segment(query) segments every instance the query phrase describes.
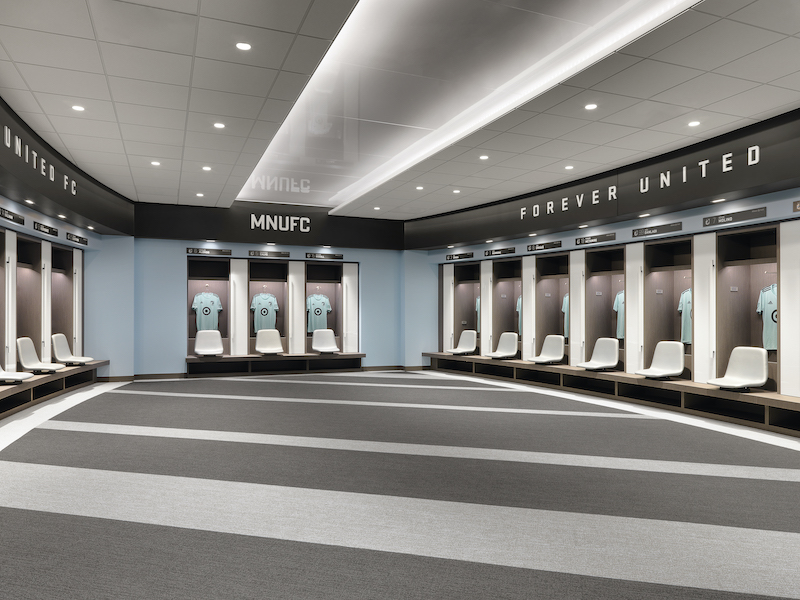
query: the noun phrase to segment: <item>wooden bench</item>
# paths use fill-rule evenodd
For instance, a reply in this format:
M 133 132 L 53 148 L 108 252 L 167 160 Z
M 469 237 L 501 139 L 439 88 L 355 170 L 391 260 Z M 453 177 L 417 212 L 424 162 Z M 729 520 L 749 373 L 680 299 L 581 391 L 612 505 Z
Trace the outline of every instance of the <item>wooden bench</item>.
M 306 372 L 336 370 L 361 370 L 361 360 L 366 355 L 362 353 L 348 353 L 310 354 L 292 354 L 228 356 L 199 357 L 192 355 L 186 357 L 187 371 L 187 377 L 215 375 L 253 374 L 261 374 L 279 372 Z

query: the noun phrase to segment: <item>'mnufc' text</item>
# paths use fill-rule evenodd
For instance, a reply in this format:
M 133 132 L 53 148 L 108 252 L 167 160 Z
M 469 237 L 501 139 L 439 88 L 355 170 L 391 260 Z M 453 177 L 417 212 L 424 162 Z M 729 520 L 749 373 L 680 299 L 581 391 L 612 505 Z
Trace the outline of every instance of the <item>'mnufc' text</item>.
M 251 214 L 251 230 L 256 229 L 267 231 L 271 230 L 275 231 L 290 232 L 298 231 L 302 233 L 307 233 L 311 231 L 311 221 L 309 217 L 270 215 L 259 215 Z
M 56 182 L 56 172 L 54 166 L 50 164 L 35 150 L 31 148 L 18 135 L 12 135 L 12 130 L 7 126 L 3 126 L 3 137 L 4 145 L 22 159 L 43 177 L 47 178 L 52 182 Z M 77 195 L 77 186 L 76 181 L 71 179 L 68 175 L 63 175 L 63 189 L 68 191 L 73 195 Z
M 659 173 L 658 180 L 658 189 L 663 189 L 671 186 L 673 182 L 687 183 L 689 177 L 688 166 L 684 166 L 680 169 L 675 171 L 675 178 L 672 171 L 666 171 Z M 760 163 L 760 146 L 755 145 L 748 148 L 746 155 L 747 160 L 746 163 L 748 167 Z M 721 173 L 727 173 L 733 171 L 733 161 L 734 153 L 727 153 L 722 155 L 721 160 Z M 651 181 L 649 176 L 639 178 L 639 190 L 640 194 L 647 194 L 651 189 Z M 708 167 L 711 162 L 709 158 L 697 162 L 701 178 L 707 178 L 709 171 Z M 653 180 L 653 189 L 656 189 L 656 182 Z
M 263 176 L 251 176 L 250 182 L 253 190 L 259 186 L 261 190 L 268 191 L 272 190 L 284 192 L 308 194 L 311 190 L 311 183 L 309 179 L 300 179 L 299 182 L 293 178 L 261 175 Z

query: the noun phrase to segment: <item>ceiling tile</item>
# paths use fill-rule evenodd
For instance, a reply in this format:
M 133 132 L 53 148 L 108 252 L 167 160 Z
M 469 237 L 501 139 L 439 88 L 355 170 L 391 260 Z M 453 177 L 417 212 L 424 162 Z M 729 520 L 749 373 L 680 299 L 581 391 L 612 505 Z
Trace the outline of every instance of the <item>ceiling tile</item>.
M 13 63 L 8 61 L 0 61 L 0 87 L 4 88 L 24 90 L 28 90 L 28 86 L 20 75 Z
M 536 156 L 528 154 L 521 154 L 503 161 L 499 166 L 503 166 L 528 170 L 535 170 L 553 163 L 559 160 L 551 157 Z
M 59 136 L 70 149 L 75 151 L 86 150 L 124 154 L 125 150 L 123 143 L 120 139 L 102 138 L 98 138 L 81 135 L 73 135 L 63 134 Z
M 247 138 L 219 134 L 188 131 L 185 137 L 185 147 L 215 149 L 233 152 L 241 152 Z
M 134 104 L 128 104 L 117 102 L 115 105 L 119 121 L 121 123 L 137 125 L 145 125 L 162 128 L 184 130 L 186 123 L 187 115 L 186 111 L 155 107 L 151 107 Z
M 197 14 L 199 0 L 125 0 L 126 2 L 159 8 L 191 14 Z
M 260 0 L 203 0 L 201 6 L 201 15 L 205 17 L 291 32 L 297 31 L 312 0 L 274 0 L 267 2 Z
M 170 204 L 177 205 L 177 195 L 165 195 L 147 194 L 139 193 L 138 198 L 140 202 L 146 202 L 156 204 Z
M 784 77 L 771 82 L 771 85 L 781 87 L 787 88 L 800 91 L 800 72 Z
M 295 36 L 288 33 L 233 23 L 201 18 L 199 28 L 196 51 L 196 55 L 200 57 L 273 69 L 280 69 Z M 235 45 L 240 42 L 251 43 L 252 49 L 248 51 L 238 50 Z
M 8 61 L 11 59 L 10 58 L 1 45 L 0 47 L 0 61 Z
M 49 115 L 106 121 L 116 121 L 117 119 L 112 101 L 97 100 L 61 95 L 41 93 L 37 92 L 34 95 L 39 105 L 45 113 Z M 82 112 L 75 111 L 72 107 L 79 104 L 86 110 Z
M 215 115 L 237 117 L 247 119 L 255 119 L 261 111 L 264 99 L 254 96 L 249 96 L 210 90 L 192 89 L 190 101 L 190 111 Z
M 190 87 L 116 77 L 109 77 L 108 81 L 113 99 L 117 102 L 181 110 L 187 110 Z
M 80 165 L 81 168 L 97 179 L 104 183 L 109 180 L 117 184 L 122 183 L 126 185 L 133 185 L 133 180 L 131 176 L 130 168 L 126 165 L 116 165 L 104 163 L 85 163 Z
M 551 114 L 591 121 L 603 120 L 613 114 L 636 104 L 638 100 L 624 96 L 602 92 L 598 90 L 585 90 L 565 101 L 547 110 L 547 114 Z M 584 108 L 590 104 L 596 104 L 597 108 L 590 110 Z
M 299 96 L 309 79 L 309 77 L 305 75 L 281 71 L 278 76 L 269 95 L 271 99 L 275 99 L 289 101 L 294 101 Z
M 18 62 L 81 71 L 97 73 L 104 73 L 96 41 L 81 38 L 0 26 L 0 38 L 11 59 Z
M 792 74 L 800 70 L 800 39 L 790 37 L 727 64 L 717 69 L 717 73 L 764 83 Z
M 474 149 L 468 149 L 452 159 L 457 162 L 466 162 L 474 164 L 477 167 L 486 167 L 498 164 L 516 155 L 516 153 L 496 150 L 489 151 L 479 147 Z M 479 159 L 481 156 L 489 156 L 484 160 Z
M 718 127 L 737 121 L 737 117 L 717 112 L 712 112 L 704 110 L 694 110 L 686 114 L 652 127 L 653 130 L 660 131 L 693 137 L 701 136 L 705 135 L 704 131 Z M 691 127 L 687 124 L 692 121 L 699 121 L 700 125 L 696 127 Z
M 596 88 L 600 90 L 644 99 L 648 99 L 670 88 L 685 82 L 702 74 L 701 71 L 680 66 L 658 62 L 654 60 L 646 59 L 598 84 Z
M 799 102 L 800 95 L 797 91 L 773 86 L 763 85 L 761 86 L 705 107 L 708 110 L 744 117 L 754 116 L 768 110 Z
M 250 133 L 255 121 L 251 119 L 245 119 L 227 116 L 221 119 L 219 116 L 202 113 L 188 112 L 187 131 L 192 131 L 211 134 L 222 135 L 229 135 L 241 137 L 247 137 Z M 222 130 L 214 127 L 216 122 L 222 122 L 225 126 Z
M 579 128 L 586 125 L 588 121 L 581 119 L 548 114 L 537 114 L 520 125 L 512 129 L 510 133 L 554 139 Z
M 204 175 L 210 174 L 227 177 L 231 175 L 234 171 L 233 165 L 213 164 L 206 162 L 191 161 L 185 160 L 182 163 L 182 173 L 193 173 L 195 172 Z M 206 172 L 201 169 L 205 166 L 211 166 L 211 171 Z M 246 176 L 250 176 L 250 171 L 247 171 Z
M 103 152 L 88 150 L 76 150 L 72 152 L 73 158 L 77 161 L 79 166 L 83 163 L 90 164 L 104 164 L 118 166 L 129 166 L 128 157 L 124 154 Z
M 240 152 L 228 152 L 216 150 L 196 148 L 186 148 L 183 156 L 185 160 L 209 163 L 215 163 L 230 165 L 235 165 L 240 157 Z M 255 163 L 251 166 L 255 167 Z
M 38 103 L 32 93 L 26 90 L 4 88 L 0 87 L 0 95 L 13 110 L 18 113 L 22 112 L 33 113 L 42 113 Z
M 477 169 L 475 165 L 469 163 L 459 162 L 447 162 L 432 168 L 429 172 L 436 173 L 443 173 L 451 175 L 466 176 L 475 173 Z
M 104 121 L 82 118 L 75 118 L 55 115 L 51 115 L 50 120 L 56 131 L 60 134 L 65 134 L 80 135 L 103 138 L 120 139 L 119 125 L 115 122 Z
M 197 16 L 131 3 L 105 0 L 87 0 L 89 5 L 98 40 L 118 44 L 187 55 L 193 55 L 197 26 Z
M 762 29 L 723 19 L 688 37 L 681 42 L 653 55 L 654 59 L 678 65 L 710 71 L 739 58 L 782 39 L 782 35 Z
M 37 132 L 55 132 L 55 131 L 51 123 L 45 114 L 39 113 L 34 113 L 15 111 L 19 117 L 35 131 Z
M 196 184 L 201 188 L 204 184 L 223 185 L 229 180 L 229 174 L 207 173 L 200 170 L 196 170 L 194 171 L 182 171 L 181 176 L 181 184 L 185 183 L 183 182 Z
M 496 179 L 505 180 L 512 179 L 526 173 L 525 169 L 513 168 L 505 166 L 493 166 L 477 171 L 473 170 L 473 173 L 480 178 Z
M 537 113 L 544 112 L 583 91 L 583 88 L 561 84 L 543 93 L 526 103 L 518 107 L 519 110 Z
M 166 184 L 160 185 L 148 185 L 138 184 L 136 188 L 140 194 L 150 194 L 168 196 L 173 196 L 177 198 L 179 187 L 179 183 Z
M 282 67 L 283 70 L 310 75 L 312 74 L 317 66 L 324 56 L 330 44 L 330 41 L 321 39 L 303 36 L 297 36 Z
M 483 145 L 498 135 L 497 131 L 482 130 L 478 130 L 460 140 L 459 140 L 457 145 L 460 147 L 478 147 Z
M 647 58 L 717 21 L 718 17 L 704 13 L 699 13 L 692 10 L 687 10 L 661 26 L 636 40 L 623 48 L 619 52 L 636 56 Z
M 280 125 L 279 123 L 262 121 L 257 121 L 250 134 L 251 138 L 262 140 L 271 140 L 276 135 Z
M 282 122 L 288 114 L 293 106 L 293 102 L 268 98 L 265 103 L 258 119 L 263 121 Z
M 686 137 L 669 133 L 650 130 L 643 130 L 610 143 L 609 146 L 625 149 L 643 151 L 650 151 L 666 144 L 671 143 L 685 139 Z
M 515 127 L 531 117 L 529 112 L 521 110 L 514 110 L 484 127 L 485 129 L 493 131 L 506 131 Z
M 26 0 L 22 2 L 15 0 L 3 0 L 0 4 L 0 24 L 26 29 L 49 32 L 92 39 L 94 38 L 94 32 L 87 8 L 85 0 L 59 0 L 55 3 L 51 0 Z
M 697 77 L 653 97 L 654 100 L 687 107 L 699 108 L 745 91 L 757 86 L 757 83 L 734 77 L 729 77 L 714 73 L 705 73 Z
M 304 20 L 300 30 L 301 34 L 330 40 L 334 38 L 356 4 L 358 0 L 315 0 Z
M 184 130 L 169 129 L 129 124 L 120 124 L 123 139 L 127 142 L 141 142 L 167 145 L 182 146 L 184 141 Z
M 691 108 L 646 100 L 640 102 L 605 119 L 604 122 L 612 123 L 634 127 L 642 129 L 646 129 L 663 122 L 689 112 Z
M 595 145 L 559 139 L 557 140 L 551 140 L 530 150 L 528 154 L 546 157 L 559 158 L 569 158 L 579 153 L 592 149 Z
M 162 170 L 151 167 L 147 168 L 138 168 L 132 167 L 130 170 L 135 182 L 140 182 L 149 185 L 157 185 L 161 186 L 172 185 L 177 185 L 180 180 L 180 172 L 175 170 Z
M 226 62 L 197 58 L 194 62 L 194 68 L 192 80 L 192 87 L 263 97 L 267 95 L 273 83 L 278 72 L 275 70 Z
M 793 35 L 800 32 L 800 4 L 795 0 L 759 0 L 731 14 L 729 18 L 733 20 L 767 29 L 788 35 Z
M 615 124 L 599 122 L 595 122 L 587 125 L 562 136 L 561 140 L 600 145 L 620 138 L 635 132 L 636 128 Z
M 145 142 L 141 142 L 126 140 L 124 143 L 124 147 L 129 155 L 136 155 L 149 157 L 151 159 L 159 159 L 163 158 L 172 159 L 181 159 L 183 154 L 182 147 L 178 146 Z
M 747 5 L 753 2 L 753 0 L 705 0 L 692 8 L 695 10 L 723 17 L 727 16 Z
M 107 73 L 110 75 L 176 85 L 190 85 L 192 57 L 178 54 L 157 51 L 107 43 L 101 43 L 100 47 Z
M 32 91 L 44 92 L 65 95 L 73 95 L 80 98 L 91 98 L 103 100 L 111 100 L 105 76 L 99 74 L 87 73 L 33 65 L 19 64 L 18 69 Z
M 606 146 L 597 147 L 575 155 L 575 159 L 593 163 L 612 164 L 629 159 L 636 159 L 639 151 L 619 148 L 615 148 Z
M 592 88 L 603 81 L 638 63 L 642 59 L 625 54 L 614 53 L 562 83 L 561 85 L 571 86 L 586 89 Z
M 498 135 L 483 143 L 480 147 L 490 150 L 496 150 L 512 152 L 525 152 L 534 148 L 548 141 L 547 138 L 519 134 L 507 132 Z

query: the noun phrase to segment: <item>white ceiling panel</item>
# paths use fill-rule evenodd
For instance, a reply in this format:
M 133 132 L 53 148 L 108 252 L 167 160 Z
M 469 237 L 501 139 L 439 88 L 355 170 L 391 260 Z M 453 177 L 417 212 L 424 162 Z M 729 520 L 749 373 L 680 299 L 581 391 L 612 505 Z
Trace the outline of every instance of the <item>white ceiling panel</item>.
M 700 108 L 753 88 L 757 86 L 757 83 L 736 77 L 730 77 L 708 72 L 653 97 L 654 100 L 674 105 L 695 108 Z
M 17 68 L 31 91 L 73 96 L 104 100 L 111 100 L 105 76 L 98 74 L 88 73 L 41 66 L 17 63 Z
M 141 193 L 137 195 L 140 202 L 145 202 L 155 204 L 160 204 L 177 205 L 178 203 L 177 195 L 173 193 L 163 195 L 153 194 L 143 194 Z
M 217 150 L 197 148 L 185 148 L 183 156 L 186 160 L 202 162 L 209 164 L 235 165 L 240 157 L 240 153 Z
M 295 36 L 286 32 L 260 28 L 236 23 L 200 18 L 196 49 L 196 56 L 272 69 L 280 69 Z M 246 52 L 237 49 L 235 45 L 240 42 L 251 43 L 252 49 Z
M 203 113 L 189 112 L 186 127 L 187 131 L 193 131 L 203 133 L 213 133 L 221 135 L 231 135 L 241 137 L 247 137 L 256 122 L 251 119 L 246 119 L 227 116 L 223 119 L 216 115 Z M 214 124 L 222 121 L 225 126 L 223 129 L 214 128 Z
M 607 146 L 601 146 L 573 155 L 575 159 L 587 162 L 612 165 L 620 163 L 629 159 L 636 159 L 639 151 L 633 150 L 628 150 L 620 148 L 615 148 Z
M 586 89 L 593 88 L 599 83 L 631 67 L 640 62 L 641 58 L 616 52 L 588 68 L 563 82 L 562 85 Z
M 752 3 L 754 0 L 705 0 L 694 7 L 696 10 L 722 17 L 725 17 Z
M 194 63 L 192 82 L 192 87 L 263 97 L 268 94 L 279 71 L 254 66 L 197 58 Z
M 70 117 L 78 119 L 109 121 L 113 122 L 117 120 L 113 103 L 109 101 L 88 99 L 77 96 L 67 96 L 37 92 L 34 95 L 43 112 L 49 115 L 56 116 Z M 78 105 L 83 106 L 84 111 L 76 111 L 72 107 Z
M 255 139 L 264 141 L 271 140 L 276 134 L 280 125 L 279 123 L 263 121 L 256 121 L 250 133 L 250 137 Z M 266 149 L 267 144 L 265 143 L 262 152 Z
M 3 61 L 10 60 L 10 58 L 2 46 L 1 44 L 0 47 L 0 61 Z
M 28 86 L 25 81 L 19 73 L 14 63 L 5 61 L 0 61 L 0 87 L 9 89 L 28 90 Z
M 515 153 L 494 150 L 490 151 L 480 148 L 468 149 L 451 159 L 456 162 L 467 162 L 485 167 L 492 166 L 500 163 L 515 156 Z M 488 157 L 483 159 L 480 157 Z
M 604 122 L 619 124 L 641 129 L 645 129 L 681 115 L 689 112 L 692 108 L 659 102 L 647 100 L 636 103 L 630 107 L 620 111 L 604 119 Z
M 513 179 L 526 173 L 525 169 L 514 168 L 505 166 L 493 166 L 480 170 L 473 169 L 473 173 L 478 177 L 491 179 L 506 180 Z
M 733 20 L 767 29 L 788 35 L 794 35 L 800 32 L 800 4 L 795 0 L 758 0 L 729 15 L 729 18 Z
M 309 80 L 309 76 L 301 74 L 282 71 L 277 77 L 269 94 L 270 98 L 279 100 L 290 101 L 297 98 Z
M 800 71 L 800 39 L 790 37 L 724 65 L 714 71 L 726 75 L 739 76 L 755 82 L 766 83 L 794 73 Z
M 781 34 L 723 19 L 680 41 L 681 42 L 653 55 L 653 59 L 702 70 L 712 70 L 776 42 L 783 38 Z
M 609 123 L 598 122 L 594 122 L 561 136 L 561 140 L 590 144 L 601 145 L 633 133 L 638 130 L 637 128 Z
M 703 137 L 703 129 L 715 129 L 736 121 L 737 117 L 722 113 L 703 110 L 694 110 L 679 117 L 652 127 L 653 130 L 677 134 L 685 136 Z M 693 127 L 689 126 L 689 122 L 696 122 L 700 122 L 699 126 Z
M 664 25 L 631 43 L 619 51 L 623 53 L 645 58 L 650 57 L 654 54 L 707 27 L 718 20 L 718 17 L 705 13 L 700 13 L 690 10 L 683 13 Z
M 187 55 L 193 54 L 197 24 L 197 16 L 146 6 L 112 0 L 87 0 L 98 40 L 106 42 Z
M 637 103 L 637 99 L 595 90 L 585 90 L 573 96 L 567 100 L 547 110 L 548 114 L 558 115 L 592 121 L 606 120 L 610 116 Z M 596 105 L 596 109 L 586 109 L 586 105 Z
M 595 88 L 602 91 L 630 96 L 635 98 L 648 99 L 666 90 L 689 80 L 702 74 L 702 71 L 681 66 L 645 59 L 597 84 Z
M 181 175 L 181 185 L 190 183 L 202 185 L 205 184 L 223 186 L 228 182 L 229 175 L 225 174 L 203 172 L 202 170 L 195 170 L 191 171 L 183 171 Z
M 252 136 L 248 139 L 246 139 L 242 148 L 242 152 L 249 153 L 257 154 L 259 156 L 263 155 L 268 145 L 267 141 L 262 139 L 258 139 Z
M 125 165 L 112 165 L 104 163 L 85 163 L 80 165 L 82 169 L 95 177 L 104 178 L 111 178 L 119 182 L 125 182 L 126 185 L 133 185 L 133 181 L 131 175 L 130 168 Z
M 534 116 L 511 130 L 510 133 L 554 139 L 587 125 L 589 121 L 570 117 L 560 116 L 555 114 L 543 113 Z
M 178 110 L 155 107 L 144 106 L 137 104 L 129 104 L 118 102 L 115 104 L 117 117 L 120 123 L 139 125 L 147 125 L 161 128 L 182 130 L 186 127 L 187 112 L 182 110 Z
M 531 114 L 525 111 L 516 110 L 507 114 L 486 126 L 485 129 L 498 132 L 507 131 L 519 125 L 530 118 Z
M 191 94 L 189 106 L 191 111 L 213 115 L 237 117 L 248 119 L 255 119 L 261 111 L 264 99 L 256 96 L 250 96 L 210 90 L 194 89 Z
M 51 114 L 49 118 L 54 128 L 58 133 L 63 134 L 84 135 L 101 138 L 120 139 L 120 131 L 118 123 L 114 122 L 94 120 L 87 118 L 76 118 L 54 115 Z
M 282 122 L 288 114 L 294 103 L 290 101 L 268 98 L 265 102 L 258 119 L 263 121 Z
M 78 165 L 85 164 L 104 164 L 118 166 L 129 166 L 129 157 L 121 153 L 116 153 L 102 152 L 90 150 L 74 150 L 72 153 L 74 159 L 78 161 Z
M 797 91 L 771 86 L 761 86 L 705 107 L 711 111 L 717 111 L 742 117 L 748 117 L 761 114 L 765 111 L 786 106 L 787 110 L 797 107 L 800 102 L 800 95 Z
M 551 140 L 530 150 L 528 154 L 544 157 L 550 157 L 560 159 L 570 158 L 575 155 L 589 150 L 595 147 L 595 145 L 580 142 L 576 142 L 563 139 Z
M 51 0 L 0 0 L 0 24 L 26 29 L 56 33 L 93 39 L 94 33 L 85 0 L 59 0 L 55 3 Z
M 304 36 L 297 36 L 283 65 L 283 69 L 293 72 L 304 74 L 310 76 L 314 71 L 330 45 L 330 40 L 326 40 Z
M 538 156 L 527 154 L 519 154 L 500 163 L 500 166 L 523 169 L 527 171 L 534 171 L 540 168 L 554 163 L 559 159 L 550 157 Z
M 268 3 L 261 0 L 203 0 L 201 7 L 201 16 L 227 21 L 290 32 L 294 32 L 299 28 L 312 0 L 280 0 Z
M 18 116 L 22 118 L 35 132 L 55 132 L 54 128 L 46 115 L 42 113 L 17 112 Z
M 78 135 L 60 134 L 59 136 L 65 145 L 72 150 L 86 150 L 102 152 L 125 154 L 125 147 L 121 139 L 101 138 L 91 137 L 83 135 Z
M 141 142 L 166 145 L 182 146 L 184 141 L 184 132 L 181 130 L 161 128 L 129 124 L 124 123 L 119 125 L 123 139 L 127 142 Z
M 188 148 L 200 148 L 217 149 L 232 152 L 241 152 L 247 138 L 234 136 L 188 131 L 185 135 L 184 145 Z
M 128 158 L 129 167 L 134 168 L 156 171 L 181 171 L 182 167 L 182 161 L 177 159 L 169 159 L 161 158 L 157 161 L 152 161 L 150 157 L 133 155 L 129 155 Z M 152 165 L 152 162 L 159 162 L 159 165 Z
M 101 43 L 100 47 L 106 71 L 110 75 L 176 85 L 190 85 L 192 57 L 178 54 L 115 44 Z
M 160 8 L 174 11 L 183 12 L 194 15 L 197 14 L 198 8 L 199 0 L 125 0 L 125 1 L 136 4 Z
M 181 159 L 183 151 L 182 146 L 166 145 L 154 143 L 125 140 L 124 147 L 129 155 L 142 156 L 149 157 L 151 160 L 156 159 Z
M 12 89 L 0 87 L 0 95 L 9 105 L 18 114 L 22 112 L 39 114 L 43 114 L 33 94 L 29 91 L 18 89 Z
M 624 149 L 642 151 L 653 151 L 664 145 L 680 141 L 683 137 L 671 133 L 649 130 L 641 130 L 641 131 L 614 141 L 609 144 L 610 146 Z
M 461 162 L 446 162 L 430 169 L 430 172 L 437 173 L 443 173 L 453 175 L 467 176 L 475 173 L 480 168 L 473 164 Z
M 180 110 L 187 110 L 190 87 L 180 86 L 154 82 L 116 77 L 107 77 L 112 96 L 114 101 L 132 104 Z
M 130 172 L 133 177 L 135 182 L 150 185 L 160 185 L 158 186 L 177 185 L 180 181 L 180 171 L 163 170 L 154 167 L 144 168 L 137 168 L 131 167 Z
M 3 46 L 12 60 L 19 62 L 66 69 L 99 73 L 104 72 L 96 42 L 94 40 L 0 26 L 0 38 Z
M 506 132 L 495 136 L 481 144 L 481 147 L 491 151 L 496 150 L 523 153 L 528 151 L 548 141 L 548 138 L 529 135 L 523 135 L 510 132 Z
M 218 175 L 227 177 L 234 173 L 235 166 L 230 165 L 225 165 L 219 164 L 212 167 L 211 171 L 203 171 L 204 166 L 211 166 L 204 162 L 183 160 L 181 169 L 183 173 L 197 172 L 197 173 Z M 243 173 L 235 173 L 235 176 L 241 176 Z M 249 172 L 244 174 L 245 178 L 249 173 Z

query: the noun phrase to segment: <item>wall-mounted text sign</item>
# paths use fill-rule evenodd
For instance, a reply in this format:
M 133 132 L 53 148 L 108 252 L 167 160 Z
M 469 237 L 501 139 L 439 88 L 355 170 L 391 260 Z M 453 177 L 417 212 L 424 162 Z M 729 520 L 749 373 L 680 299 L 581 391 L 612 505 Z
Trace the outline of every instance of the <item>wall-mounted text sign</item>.
M 249 256 L 254 257 L 277 258 L 290 258 L 290 252 L 280 251 L 254 251 L 249 251 Z
M 312 253 L 306 253 L 305 256 L 307 259 L 328 260 L 343 260 L 343 254 L 334 254 Z
M 733 223 L 766 217 L 767 215 L 766 207 L 762 207 L 760 208 L 710 217 L 703 218 L 703 226 L 708 227 Z
M 562 241 L 555 241 L 551 242 L 529 245 L 527 247 L 527 251 L 538 251 L 542 250 L 553 249 L 562 247 Z
M 614 241 L 616 238 L 616 233 L 609 233 L 595 236 L 589 236 L 578 238 L 576 238 L 576 245 L 580 246 L 604 242 L 609 241 Z
M 475 253 L 469 252 L 468 253 L 454 254 L 447 255 L 446 260 L 450 261 L 453 260 L 457 260 L 468 259 L 473 258 L 474 254 Z
M 219 256 L 230 256 L 233 252 L 229 249 L 198 248 L 187 248 L 187 254 L 194 255 Z
M 682 222 L 672 223 L 650 227 L 640 228 L 632 230 L 633 237 L 642 237 L 661 234 L 670 233 L 682 230 Z
M 88 239 L 68 232 L 66 234 L 66 240 L 83 245 L 88 245 Z
M 34 230 L 38 231 L 47 235 L 58 237 L 58 229 L 38 222 L 34 222 Z
M 0 211 L 0 216 L 8 220 L 21 225 L 25 225 L 25 220 L 23 216 L 3 208 Z
M 510 247 L 508 248 L 496 249 L 484 251 L 484 256 L 496 256 L 515 253 L 515 247 Z

